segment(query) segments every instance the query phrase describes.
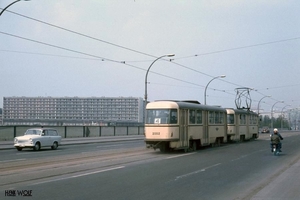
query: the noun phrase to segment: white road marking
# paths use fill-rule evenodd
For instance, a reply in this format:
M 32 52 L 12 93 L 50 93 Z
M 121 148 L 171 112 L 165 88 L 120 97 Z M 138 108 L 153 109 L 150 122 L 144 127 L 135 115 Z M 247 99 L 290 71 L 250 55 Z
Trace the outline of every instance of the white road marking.
M 110 168 L 97 171 L 86 173 L 76 175 L 62 178 L 54 179 L 46 181 L 36 183 L 30 184 L 33 185 L 37 185 L 47 183 L 58 181 L 65 180 L 69 179 L 74 178 L 85 176 L 93 174 L 105 172 L 114 170 L 123 168 L 126 166 L 117 166 L 119 167 Z
M 86 173 L 73 176 L 70 178 L 74 178 L 88 175 L 99 173 L 103 172 L 110 171 L 123 168 L 126 166 L 118 166 L 120 167 L 111 168 L 97 171 Z
M 47 151 L 49 150 L 43 151 L 44 150 L 40 151 L 29 150 L 28 152 L 24 152 L 16 153 L 16 155 L 25 155 L 30 154 L 41 153 L 45 154 L 43 153 L 54 153 L 59 151 L 63 151 L 59 149 L 56 150 L 51 150 Z
M 197 153 L 195 152 L 192 153 L 184 154 L 173 156 L 167 157 L 166 159 L 178 158 L 179 157 L 191 155 Z
M 95 147 L 97 148 L 104 148 L 118 146 L 124 146 L 124 144 L 120 144 L 118 145 L 114 145 L 100 146 Z
M 204 172 L 208 169 L 215 167 L 219 165 L 221 165 L 221 163 L 217 163 L 217 164 L 210 166 L 207 167 L 196 171 L 192 172 L 182 175 L 176 177 L 175 180 L 175 181 L 179 179 L 184 178 L 189 176 L 194 175 L 201 172 Z
M 230 160 L 232 161 L 236 161 L 247 157 L 256 153 L 261 152 L 267 150 L 265 149 L 260 149 L 262 150 L 258 150 L 253 152 L 252 153 L 243 155 L 237 158 Z
M 0 161 L 0 163 L 11 162 L 16 162 L 25 160 L 27 159 L 17 159 L 13 160 L 8 160 Z

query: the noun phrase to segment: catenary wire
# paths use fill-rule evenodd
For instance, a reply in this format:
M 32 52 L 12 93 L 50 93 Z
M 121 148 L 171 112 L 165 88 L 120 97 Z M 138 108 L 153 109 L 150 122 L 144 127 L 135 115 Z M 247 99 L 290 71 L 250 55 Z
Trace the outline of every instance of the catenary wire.
M 36 40 L 30 39 L 12 34 L 7 33 L 0 31 L 1 34 L 7 35 L 13 37 L 14 37 L 32 42 L 48 46 L 55 48 L 61 49 L 67 51 L 80 54 L 98 59 L 102 60 L 103 61 L 108 61 L 126 65 L 140 70 L 146 71 L 145 69 L 129 64 L 123 61 L 118 61 L 111 59 L 102 57 L 87 53 L 82 52 L 75 50 L 69 49 L 64 47 L 56 46 L 58 45 L 53 45 L 48 43 L 42 42 Z M 205 86 L 194 83 L 176 78 L 166 75 L 152 71 L 150 72 L 164 77 L 165 77 L 182 82 L 194 85 L 196 86 L 205 87 Z M 213 77 L 209 75 L 194 69 L 190 68 L 178 63 L 172 62 L 172 60 L 163 59 L 161 60 L 169 61 L 173 63 L 183 67 L 208 76 Z M 229 93 L 227 94 L 233 95 L 233 94 L 226 92 L 227 91 L 211 88 L 207 88 L 209 89 L 221 92 Z M 233 83 L 230 83 L 237 86 L 241 86 Z M 260 93 L 260 94 L 264 95 L 265 94 Z M 231 82 L 226 81 L 229 83 Z M 272 99 L 275 100 L 277 99 Z
M 30 17 L 17 13 L 12 11 L 6 10 L 8 12 L 19 16 L 45 24 L 59 29 L 91 39 L 114 46 L 120 48 L 151 57 L 156 58 L 156 56 L 152 55 L 139 51 L 126 47 L 119 45 L 103 40 L 74 31 L 49 23 Z M 238 50 L 260 46 L 283 42 L 300 39 L 300 37 L 294 37 L 296 38 L 291 38 L 287 39 L 268 42 L 251 45 L 244 46 L 233 48 L 216 51 L 214 51 L 206 53 L 196 54 L 192 56 L 179 57 L 179 59 L 177 56 L 176 60 L 182 59 L 200 56 L 214 54 Z M 176 62 L 174 62 L 175 59 L 172 59 L 174 64 L 175 64 L 182 67 L 210 77 L 214 77 L 214 76 L 204 73 L 189 67 L 183 65 Z M 49 44 L 45 43 L 43 44 L 46 45 L 66 50 L 76 53 L 80 53 L 84 55 L 96 57 L 94 55 L 88 54 L 81 52 Z M 128 62 L 146 62 L 144 61 L 116 61 L 111 59 L 99 57 L 100 56 L 96 56 L 97 59 L 107 60 L 107 61 L 123 63 L 128 65 Z M 224 80 L 219 80 L 239 87 L 243 87 L 243 86 Z M 131 67 L 133 67 L 138 68 L 138 67 L 131 65 Z M 222 90 L 213 89 L 213 90 L 222 91 Z M 166 76 L 169 78 L 173 78 L 174 77 Z M 191 82 L 187 82 L 187 83 L 192 84 Z M 38 42 L 42 44 L 44 43 L 42 42 Z M 18 36 L 16 37 L 23 38 L 19 36 Z M 288 86 L 282 86 L 285 87 L 290 87 Z M 274 89 L 272 88 L 266 88 L 269 89 Z M 178 80 L 182 81 L 183 80 L 177 79 Z M 82 59 L 86 59 L 84 58 L 79 58 Z M 4 33 L 2 32 L 2 34 L 6 34 Z M 163 74 L 158 74 L 161 75 Z
M 300 37 L 294 37 L 296 38 L 292 38 L 280 40 L 261 43 L 232 48 L 222 50 L 214 51 L 206 53 L 196 54 L 192 56 L 178 57 L 176 59 L 172 59 L 174 64 L 175 64 L 182 67 L 196 72 L 209 77 L 214 77 L 214 76 L 207 74 L 189 67 L 183 65 L 173 61 L 176 60 L 193 57 L 213 54 L 222 53 L 230 51 L 240 50 L 243 49 L 256 47 L 260 46 L 269 45 L 277 43 L 300 39 Z M 120 48 L 127 50 L 144 55 L 149 56 L 153 58 L 157 58 L 156 56 L 130 48 L 110 42 L 97 38 L 75 31 L 56 25 L 37 19 L 18 13 L 8 10 L 5 11 L 13 14 L 44 24 L 75 34 L 91 39 L 104 43 Z M 240 87 L 244 87 L 240 85 L 230 82 L 226 80 L 221 80 L 221 81 Z M 130 62 L 146 62 L 144 61 L 122 61 L 127 63 Z

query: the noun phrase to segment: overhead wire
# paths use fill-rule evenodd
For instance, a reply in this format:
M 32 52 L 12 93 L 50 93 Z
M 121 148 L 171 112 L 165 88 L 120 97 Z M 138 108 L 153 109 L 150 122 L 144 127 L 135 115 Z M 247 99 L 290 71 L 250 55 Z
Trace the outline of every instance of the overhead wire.
M 5 11 L 25 18 L 53 27 L 78 35 L 91 39 L 104 43 L 120 48 L 137 53 L 148 56 L 153 58 L 157 58 L 156 56 L 146 53 L 130 48 L 110 42 L 94 37 L 75 31 L 69 29 L 56 25 L 50 23 L 37 19 L 31 17 L 18 13 L 11 11 L 7 10 Z M 173 63 L 177 65 L 190 70 L 201 74 L 210 77 L 215 77 L 213 76 L 200 71 L 183 65 L 178 63 L 174 62 L 175 59 L 172 59 Z M 224 80 L 220 80 L 222 81 L 236 86 L 240 86 L 240 85 Z M 227 50 L 222 50 L 224 51 L 220 51 L 219 53 L 226 51 Z M 240 49 L 238 48 L 233 48 L 230 50 L 236 49 Z M 123 61 L 126 62 L 130 62 L 128 61 Z M 257 45 L 253 45 L 251 46 L 255 46 Z M 215 53 L 219 51 L 214 52 Z
M 119 61 L 108 58 L 106 58 L 88 53 L 83 52 L 67 48 L 56 45 L 51 44 L 44 42 L 39 41 L 27 38 L 13 34 L 7 33 L 0 31 L 0 34 L 2 34 L 17 38 L 32 42 L 52 47 L 75 53 L 100 59 L 103 61 L 108 61 L 112 62 L 126 65 L 140 70 L 147 71 L 146 69 L 129 64 L 123 61 Z M 178 78 L 172 77 L 164 74 L 158 73 L 154 71 L 151 71 L 151 73 L 159 75 L 165 77 L 182 82 L 187 83 L 194 85 L 204 87 L 200 85 L 193 83 L 189 81 L 182 80 Z
M 11 11 L 7 10 L 5 11 L 25 18 L 41 23 L 45 24 L 49 26 L 55 27 L 55 28 L 63 30 L 77 35 L 81 36 L 98 41 L 106 44 L 114 46 L 120 48 L 130 51 L 140 54 L 155 58 L 156 58 L 156 56 L 149 54 L 136 50 L 120 45 L 112 43 L 112 42 L 107 41 L 94 37 L 88 35 L 75 31 L 69 29 L 56 25 L 40 20 L 24 15 Z
M 269 45 L 279 43 L 285 42 L 289 41 L 298 40 L 300 39 L 300 37 L 293 37 L 295 38 L 291 38 L 279 40 L 267 42 L 261 43 L 250 45 L 248 45 L 237 47 L 226 49 L 215 51 L 208 52 L 206 53 L 201 53 L 188 56 L 180 57 L 176 58 L 177 60 L 182 59 L 190 58 L 200 56 L 215 54 L 238 50 L 250 48 L 261 46 Z
M 61 49 L 67 51 L 80 54 L 98 59 L 102 61 L 108 61 L 126 65 L 140 70 L 146 71 L 146 70 L 140 67 L 135 66 L 131 64 L 129 64 L 123 61 L 119 61 L 108 58 L 103 57 L 87 53 L 86 53 L 80 51 L 74 50 L 56 45 L 51 44 L 44 42 L 39 41 L 19 36 L 13 34 L 7 33 L 0 31 L 1 34 L 7 35 L 13 37 L 14 37 L 32 42 L 48 46 L 55 48 Z M 205 86 L 194 83 L 176 78 L 163 74 L 158 73 L 154 71 L 151 71 L 151 73 L 159 75 L 165 77 L 182 82 L 205 88 Z M 161 60 L 169 61 L 175 64 L 180 66 L 205 75 L 210 76 L 210 75 L 204 73 L 189 67 L 183 65 L 178 63 L 172 62 L 172 60 L 163 59 Z M 217 89 L 213 88 L 207 88 L 215 91 L 224 92 L 231 95 L 235 95 L 224 90 Z M 234 84 L 238 86 L 240 85 Z M 47 54 L 48 56 L 49 56 L 49 54 Z M 52 55 L 50 55 L 50 56 L 54 56 Z M 16 51 L 11 51 L 14 52 Z M 43 55 L 45 54 L 40 54 Z M 74 57 L 77 58 L 79 57 Z
M 238 47 L 215 51 L 204 53 L 196 54 L 192 56 L 178 57 L 175 59 L 169 60 L 174 64 L 179 66 L 193 71 L 209 77 L 215 77 L 213 76 L 186 66 L 173 61 L 176 60 L 194 57 L 213 54 L 221 53 L 249 48 L 283 42 L 300 39 L 300 37 L 296 37 L 287 39 L 268 42 L 251 45 L 249 45 Z M 157 58 L 156 56 L 136 50 L 120 45 L 97 38 L 75 31 L 59 26 L 40 20 L 27 16 L 8 10 L 5 11 L 28 19 L 41 23 L 60 29 L 81 36 L 101 42 L 110 45 L 130 51 L 140 54 L 148 56 L 153 58 Z M 114 62 L 125 64 L 132 67 L 145 71 L 145 69 L 132 65 L 128 64 L 128 62 L 146 62 L 144 61 L 118 61 L 111 59 L 82 52 L 46 43 L 26 38 L 19 36 L 13 36 L 19 38 L 38 43 L 57 48 L 69 51 L 75 53 L 79 53 L 83 55 L 90 56 L 98 59 Z M 155 73 L 159 75 L 167 77 L 172 79 L 191 84 L 203 87 L 205 87 L 198 84 L 193 83 L 158 73 Z M 221 79 L 219 80 L 239 87 L 243 87 L 243 86 Z M 14 35 L 12 34 L 1 32 L 0 33 L 12 36 Z M 220 91 L 225 91 L 221 90 L 210 88 L 209 89 Z M 152 74 L 156 72 L 151 71 Z M 84 57 L 79 59 L 85 59 Z M 260 93 L 263 95 L 265 94 Z M 60 56 L 63 57 L 65 56 Z
M 104 43 L 120 48 L 131 51 L 137 53 L 155 58 L 157 58 L 156 56 L 146 53 L 139 51 L 110 42 L 103 40 L 75 31 L 59 26 L 37 19 L 31 17 L 18 13 L 8 10 L 5 11 L 22 17 L 41 23 L 49 26 L 57 28 L 71 33 L 85 37 L 91 39 Z M 172 62 L 175 64 L 182 67 L 193 71 L 209 77 L 215 77 L 213 76 L 194 69 L 175 62 Z M 104 59 L 110 61 L 115 62 L 117 61 L 105 58 L 98 57 L 96 58 Z M 222 80 L 230 84 L 237 85 L 228 81 L 226 81 Z M 127 63 L 129 61 L 122 61 L 123 63 Z M 80 53 L 77 51 L 73 51 L 71 52 Z M 69 51 L 71 49 L 64 49 Z M 82 54 L 85 55 L 90 56 L 87 54 Z M 47 46 L 51 46 L 53 45 L 49 45 Z M 63 49 L 65 48 L 61 48 L 59 49 Z M 1 32 L 4 34 L 6 33 Z M 20 36 L 17 37 L 21 38 Z M 54 44 L 53 47 L 55 46 Z

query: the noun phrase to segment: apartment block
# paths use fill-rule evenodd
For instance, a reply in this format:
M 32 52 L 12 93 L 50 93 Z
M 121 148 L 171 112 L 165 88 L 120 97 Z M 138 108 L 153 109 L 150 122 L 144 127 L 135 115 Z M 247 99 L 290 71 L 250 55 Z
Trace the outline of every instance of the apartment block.
M 143 123 L 143 114 L 144 102 L 142 98 L 132 97 L 4 97 L 3 100 L 3 116 L 2 114 L 3 125 L 35 125 L 33 124 L 42 125 L 99 125 L 118 122 L 129 123 Z

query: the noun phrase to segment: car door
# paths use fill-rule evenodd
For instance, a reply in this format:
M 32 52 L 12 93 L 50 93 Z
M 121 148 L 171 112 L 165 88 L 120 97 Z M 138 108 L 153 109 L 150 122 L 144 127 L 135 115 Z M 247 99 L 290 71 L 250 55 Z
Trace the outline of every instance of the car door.
M 57 132 L 54 130 L 48 130 L 50 136 L 49 137 L 49 144 L 51 147 L 56 139 L 57 141 Z
M 43 130 L 42 141 L 42 146 L 50 146 L 51 144 L 51 139 L 50 135 L 49 130 Z

